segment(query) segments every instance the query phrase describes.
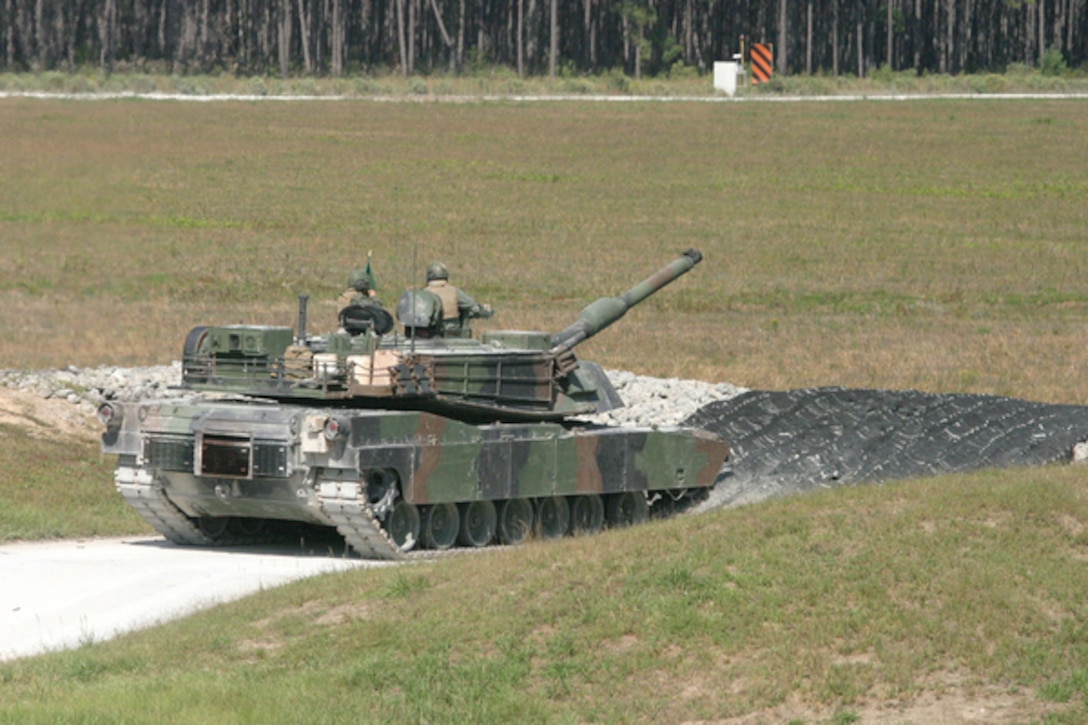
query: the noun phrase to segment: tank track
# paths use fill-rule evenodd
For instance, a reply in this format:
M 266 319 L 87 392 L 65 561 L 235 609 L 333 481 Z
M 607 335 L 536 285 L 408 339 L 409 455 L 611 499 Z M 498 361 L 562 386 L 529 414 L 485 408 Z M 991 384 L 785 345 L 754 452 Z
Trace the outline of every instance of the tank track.
M 405 553 L 389 537 L 371 510 L 370 506 L 360 499 L 361 484 L 339 481 L 323 481 L 319 487 L 317 497 L 322 512 L 334 525 L 352 550 L 365 559 L 390 560 L 399 560 L 405 558 Z
M 127 503 L 148 523 L 168 540 L 181 545 L 206 546 L 229 546 L 270 543 L 282 540 L 286 537 L 275 532 L 259 531 L 252 533 L 240 532 L 229 528 L 213 533 L 203 530 L 197 520 L 188 516 L 170 501 L 161 484 L 156 482 L 152 470 L 119 467 L 114 475 L 117 489 Z
M 154 471 L 141 468 L 119 467 L 115 474 L 116 487 L 125 500 L 139 515 L 168 540 L 181 545 L 202 546 L 226 546 L 265 543 L 287 539 L 272 532 L 245 533 L 228 528 L 212 533 L 201 528 L 199 520 L 188 516 L 170 501 L 161 483 L 155 480 Z M 318 506 L 325 519 L 334 526 L 351 551 L 363 559 L 385 561 L 439 557 L 474 551 L 471 547 L 434 551 L 429 550 L 406 552 L 395 543 L 383 527 L 373 508 L 363 497 L 364 484 L 345 480 L 326 480 L 318 483 L 316 495 Z M 689 500 L 677 501 L 670 506 L 654 507 L 652 516 L 666 516 L 684 511 L 707 495 L 701 491 Z
M 170 541 L 180 544 L 193 545 L 209 545 L 226 543 L 203 533 L 196 524 L 179 509 L 171 503 L 165 494 L 161 485 L 155 482 L 153 474 L 149 470 L 118 467 L 115 476 L 116 487 L 128 504 L 157 531 Z

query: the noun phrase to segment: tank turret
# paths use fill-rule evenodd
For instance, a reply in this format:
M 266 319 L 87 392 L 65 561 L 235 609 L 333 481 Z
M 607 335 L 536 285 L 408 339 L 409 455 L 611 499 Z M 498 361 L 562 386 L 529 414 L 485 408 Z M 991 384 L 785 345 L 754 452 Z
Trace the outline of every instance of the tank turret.
M 302 329 L 296 337 L 290 328 L 245 326 L 195 328 L 187 340 L 183 356 L 183 386 L 198 390 L 253 395 L 282 401 L 319 399 L 331 405 L 428 411 L 468 422 L 506 422 L 555 420 L 619 408 L 624 404 L 598 364 L 576 359 L 573 348 L 620 320 L 628 310 L 693 268 L 703 256 L 691 248 L 669 264 L 619 296 L 600 298 L 583 309 L 573 323 L 557 333 L 500 330 L 486 332 L 480 339 L 406 336 L 401 333 L 381 335 L 366 327 L 360 335 L 343 332 L 309 338 Z M 404 324 L 414 327 L 422 325 L 414 316 L 406 322 L 403 316 L 416 307 L 398 311 Z M 428 294 L 421 291 L 405 297 L 418 305 Z M 305 306 L 300 309 L 300 327 L 304 329 Z

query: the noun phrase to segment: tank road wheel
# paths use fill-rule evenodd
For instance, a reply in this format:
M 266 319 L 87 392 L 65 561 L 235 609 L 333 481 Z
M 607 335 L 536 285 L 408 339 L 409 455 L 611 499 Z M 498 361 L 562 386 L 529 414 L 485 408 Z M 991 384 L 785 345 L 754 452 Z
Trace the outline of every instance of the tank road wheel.
M 645 495 L 638 491 L 629 492 L 612 495 L 609 499 L 607 509 L 607 519 L 610 526 L 615 527 L 623 527 L 643 523 L 649 518 L 649 508 Z
M 452 503 L 441 503 L 427 507 L 423 516 L 423 524 L 422 537 L 424 546 L 429 549 L 442 550 L 448 549 L 456 542 L 460 526 L 460 516 L 456 505 Z
M 527 499 L 512 499 L 502 503 L 498 515 L 498 531 L 500 540 L 507 545 L 519 544 L 525 541 L 533 530 L 534 513 L 532 503 Z
M 565 497 L 558 496 L 539 499 L 536 509 L 536 531 L 538 536 L 544 539 L 552 539 L 564 536 L 570 527 L 570 508 Z
M 255 518 L 247 518 L 235 517 L 230 519 L 230 523 L 229 528 L 232 533 L 243 537 L 250 538 L 258 537 L 264 533 L 267 522 L 267 519 Z
M 202 516 L 197 519 L 197 524 L 200 532 L 213 542 L 225 536 L 232 519 L 228 517 L 218 517 Z
M 393 503 L 398 493 L 397 485 L 398 477 L 395 472 L 387 469 L 373 469 L 366 472 L 363 478 L 365 489 L 366 500 L 374 514 L 379 517 L 383 517 L 393 507 Z
M 461 525 L 458 540 L 462 545 L 474 547 L 482 547 L 490 543 L 495 534 L 496 526 L 496 512 L 494 504 L 490 501 L 474 501 L 463 505 L 461 513 Z
M 604 518 L 604 505 L 599 495 L 582 495 L 573 497 L 570 509 L 571 531 L 575 534 L 591 534 L 599 532 L 603 528 Z
M 401 499 L 394 505 L 387 522 L 387 532 L 394 543 L 403 551 L 409 551 L 415 546 L 419 539 L 421 525 L 419 512 L 416 506 Z
M 650 509 L 651 517 L 657 519 L 669 518 L 677 512 L 676 500 L 672 498 L 671 494 L 666 493 L 659 498 L 653 504 Z

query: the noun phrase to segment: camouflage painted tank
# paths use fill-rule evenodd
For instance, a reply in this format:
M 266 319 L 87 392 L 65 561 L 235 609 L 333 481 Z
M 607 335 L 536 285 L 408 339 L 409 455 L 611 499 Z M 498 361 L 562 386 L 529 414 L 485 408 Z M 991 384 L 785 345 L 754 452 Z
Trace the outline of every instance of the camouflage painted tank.
M 706 496 L 727 456 L 729 444 L 708 432 L 681 428 L 618 428 L 590 424 L 575 417 L 623 406 L 600 366 L 576 358 L 573 348 L 621 318 L 627 310 L 699 263 L 701 255 L 692 249 L 621 296 L 596 300 L 562 332 L 490 331 L 481 338 L 432 336 L 416 316 L 424 291 L 407 292 L 399 305 L 404 331 L 378 335 L 388 322 L 352 324 L 347 332 L 307 335 L 305 298 L 300 299 L 299 328 L 238 325 L 194 328 L 184 343 L 182 387 L 204 394 L 193 398 L 101 405 L 102 451 L 117 455 L 116 484 L 121 494 L 156 530 L 177 543 L 204 545 L 253 541 L 297 523 L 334 527 L 357 553 L 366 558 L 392 559 L 412 549 L 512 543 L 641 522 L 651 515 L 665 515 Z

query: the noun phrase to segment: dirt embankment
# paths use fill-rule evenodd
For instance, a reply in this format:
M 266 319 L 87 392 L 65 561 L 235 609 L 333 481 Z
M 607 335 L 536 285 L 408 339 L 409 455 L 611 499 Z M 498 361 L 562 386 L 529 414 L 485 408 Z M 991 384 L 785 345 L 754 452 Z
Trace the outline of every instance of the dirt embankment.
M 180 362 L 170 365 L 128 368 L 105 366 L 94 368 L 81 368 L 70 365 L 63 368 L 43 370 L 0 370 L 0 424 L 12 425 L 26 430 L 33 435 L 62 435 L 96 439 L 102 430 L 94 414 L 99 404 L 106 400 L 139 400 L 151 398 L 175 397 L 186 393 L 177 388 L 181 375 Z
M 17 390 L 0 387 L 0 425 L 10 425 L 21 429 L 36 437 L 52 437 L 61 436 L 88 439 L 96 439 L 101 431 L 93 414 L 63 399 L 52 398 L 46 399 L 33 392 Z

